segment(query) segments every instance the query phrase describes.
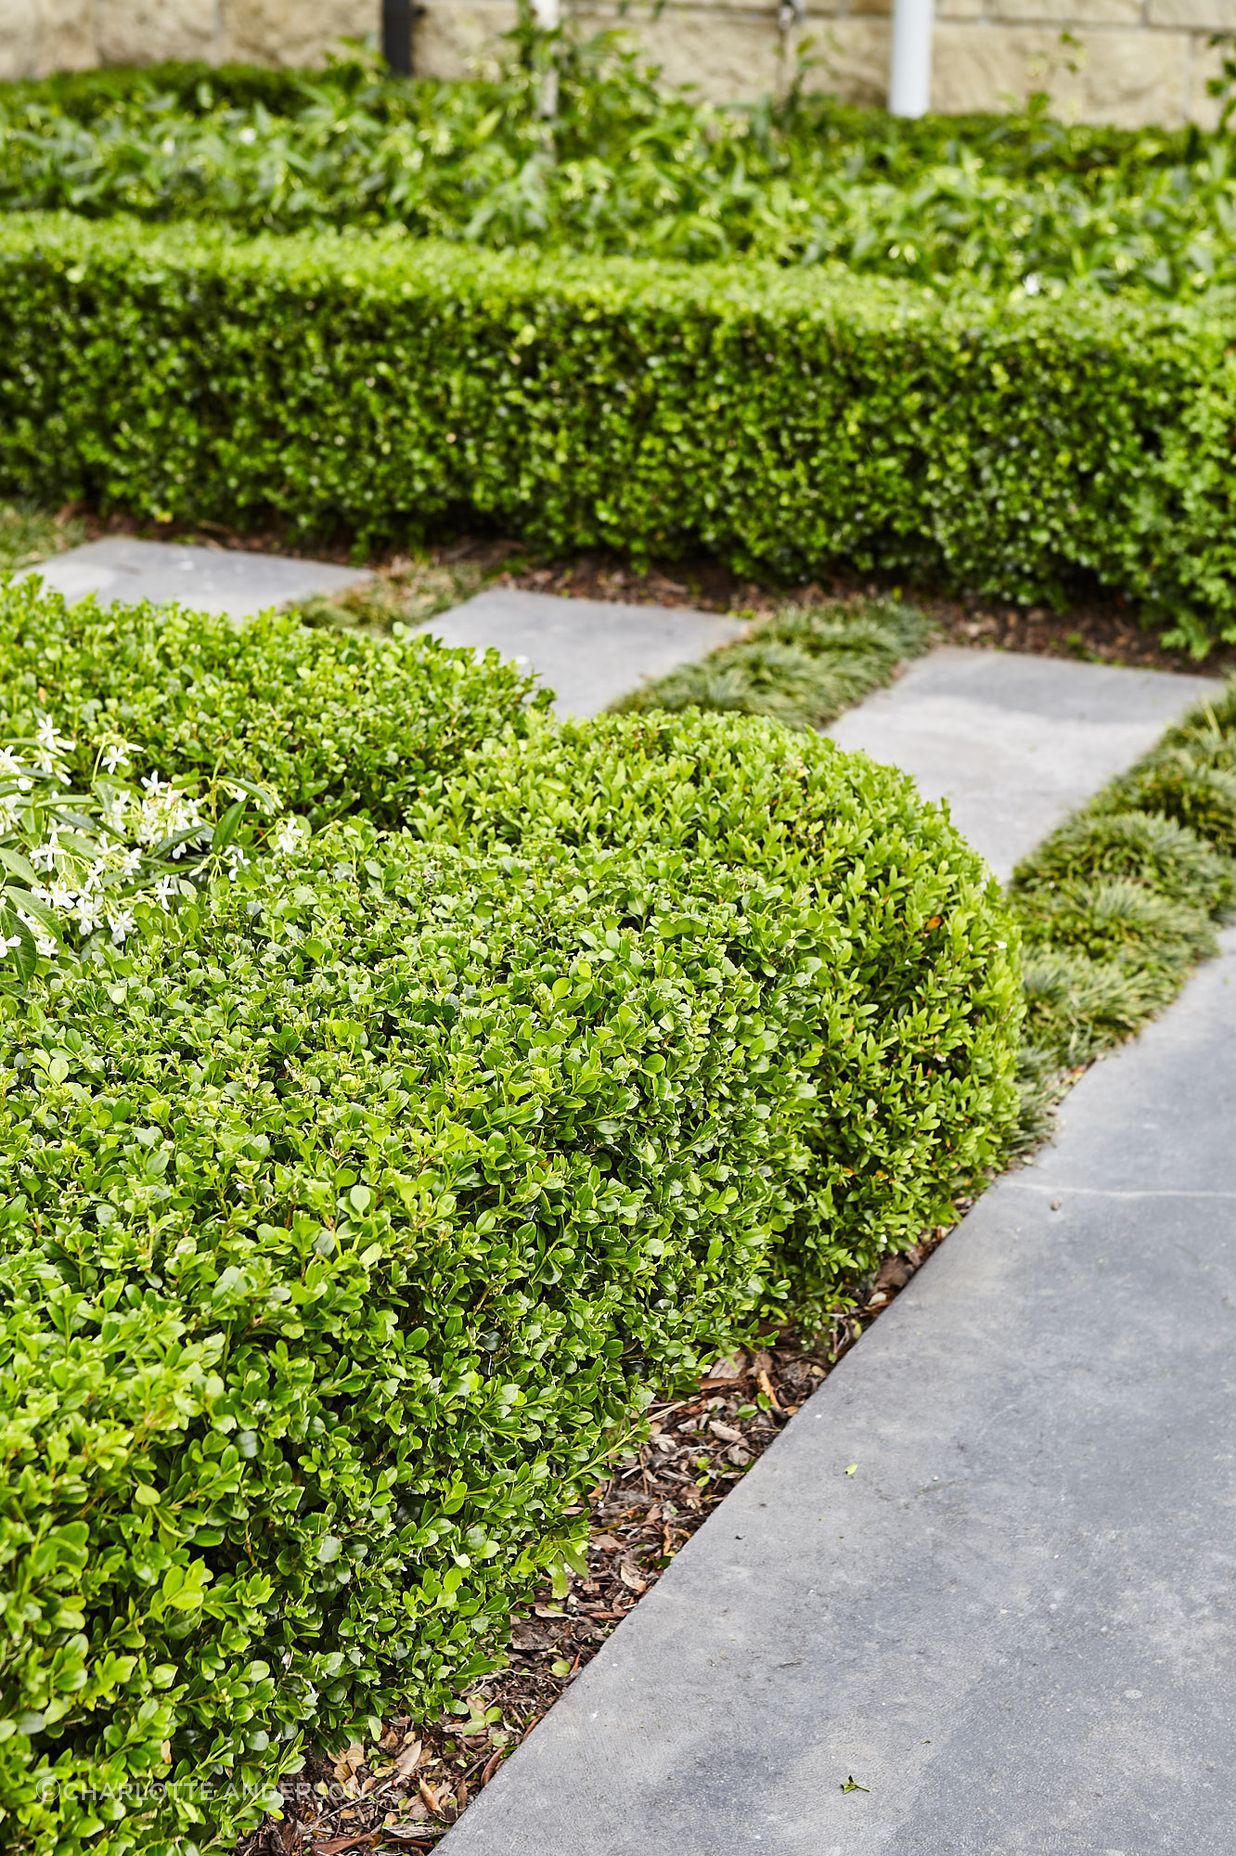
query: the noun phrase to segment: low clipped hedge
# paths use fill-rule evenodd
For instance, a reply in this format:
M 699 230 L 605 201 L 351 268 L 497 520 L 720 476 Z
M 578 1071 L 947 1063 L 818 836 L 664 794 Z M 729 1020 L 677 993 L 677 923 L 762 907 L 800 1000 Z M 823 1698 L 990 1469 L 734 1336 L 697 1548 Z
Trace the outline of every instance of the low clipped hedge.
M 519 732 L 548 699 L 517 666 L 491 651 L 481 659 L 420 634 L 378 640 L 344 630 L 307 628 L 297 614 L 266 613 L 238 625 L 226 617 L 149 604 L 100 606 L 94 599 L 68 603 L 32 578 L 0 585 L 0 731 L 31 733 L 35 716 L 48 712 L 75 741 L 75 766 L 88 776 L 100 742 L 118 739 L 131 745 L 143 770 L 212 776 L 219 773 L 259 784 L 315 816 L 358 810 L 379 821 L 399 818 L 427 782 L 442 777 L 463 753 L 493 736 Z
M 19 124 L 24 113 L 61 115 L 88 124 L 121 106 L 169 100 L 186 115 L 201 114 L 225 104 L 241 108 L 260 107 L 277 115 L 293 113 L 326 86 L 346 94 L 361 75 L 359 68 L 342 63 L 314 71 L 228 62 L 216 65 L 204 60 L 167 60 L 153 65 L 100 67 L 53 72 L 40 78 L 11 80 L 0 85 L 0 111 Z M 401 85 L 393 81 L 389 87 L 396 99 Z
M 798 575 L 839 561 L 1020 599 L 1051 600 L 1092 579 L 1141 603 L 1199 652 L 1236 633 L 1230 440 L 1236 372 L 1223 311 L 1066 295 L 1053 301 L 953 296 L 840 272 L 491 254 L 384 234 L 327 233 L 246 241 L 200 227 L 160 229 L 25 213 L 0 231 L 0 487 L 54 500 L 78 497 L 160 519 L 344 530 L 375 541 L 480 519 L 556 548 L 610 544 L 643 555 L 703 547 L 739 567 Z
M 837 955 L 865 1002 L 862 1014 L 834 1017 L 822 990 L 816 1087 L 822 1108 L 812 1138 L 821 1161 L 841 1169 L 825 1200 L 809 1189 L 791 1237 L 798 1307 L 809 1315 L 828 1305 L 844 1282 L 949 1213 L 950 1185 L 993 1159 L 1013 1101 L 1008 1060 L 1022 1012 L 1007 924 L 985 866 L 903 776 L 768 720 L 689 712 L 613 715 L 587 723 L 531 725 L 529 733 L 468 757 L 450 783 L 409 812 L 409 825 L 431 841 L 493 847 L 532 856 L 673 850 L 697 869 L 756 870 L 839 916 Z M 893 1169 L 883 1144 L 867 1149 L 874 1111 L 917 1131 Z M 908 1108 L 927 1099 L 936 1105 L 929 1116 Z
M 251 1827 L 308 1735 L 332 1742 L 384 1708 L 427 1710 L 487 1666 L 513 1603 L 579 1544 L 578 1502 L 647 1402 L 776 1314 L 806 1309 L 933 1215 L 995 1153 L 1012 1110 L 1019 993 L 1015 947 L 1000 899 L 978 859 L 902 776 L 773 725 L 734 717 L 633 717 L 494 742 L 463 757 L 463 799 L 424 786 L 405 830 L 384 835 L 366 818 L 328 824 L 298 862 L 256 862 L 132 948 L 33 981 L 28 998 L 0 997 L 0 1333 L 6 1473 L 0 1493 L 1 1806 L 5 1847 L 36 1852 L 191 1850 Z

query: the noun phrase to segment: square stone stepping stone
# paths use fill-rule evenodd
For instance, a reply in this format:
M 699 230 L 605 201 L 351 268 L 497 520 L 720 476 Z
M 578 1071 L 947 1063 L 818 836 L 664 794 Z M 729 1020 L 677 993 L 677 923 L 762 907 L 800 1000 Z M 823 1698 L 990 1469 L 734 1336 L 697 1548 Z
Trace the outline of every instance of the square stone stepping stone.
M 735 618 L 691 609 L 633 605 L 561 597 L 508 588 L 494 588 L 429 622 L 425 629 L 448 644 L 482 650 L 491 646 L 533 670 L 555 693 L 557 714 L 580 717 L 595 715 L 645 683 L 744 635 L 747 626 Z
M 74 601 L 94 593 L 102 603 L 175 602 L 195 609 L 239 618 L 321 596 L 334 596 L 373 578 L 369 571 L 274 554 L 109 536 L 71 549 L 25 572 L 41 576 L 47 586 Z
M 954 822 L 1002 879 L 1066 816 L 1149 750 L 1172 721 L 1222 687 L 1210 678 L 1013 653 L 943 647 L 912 663 L 895 683 L 844 714 L 827 731 L 842 748 L 857 749 L 912 774 L 925 798 L 947 799 Z

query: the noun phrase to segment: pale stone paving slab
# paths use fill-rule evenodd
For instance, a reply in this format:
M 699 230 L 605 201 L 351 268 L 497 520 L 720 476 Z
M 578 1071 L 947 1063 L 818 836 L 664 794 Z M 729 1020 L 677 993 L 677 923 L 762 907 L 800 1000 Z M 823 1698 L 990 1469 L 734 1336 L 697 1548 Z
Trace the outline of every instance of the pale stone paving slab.
M 492 647 L 532 669 L 555 693 L 557 714 L 580 717 L 594 715 L 647 682 L 743 636 L 748 628 L 739 620 L 710 612 L 559 597 L 511 588 L 493 588 L 427 623 L 424 629 L 446 643 L 481 650 Z
M 175 602 L 197 610 L 239 618 L 321 596 L 333 596 L 371 581 L 370 571 L 261 552 L 138 540 L 126 537 L 108 537 L 73 548 L 17 576 L 40 575 L 46 584 L 73 602 L 94 593 L 104 603 Z
M 912 773 L 925 797 L 948 800 L 954 822 L 1001 878 L 1075 808 L 1151 748 L 1171 721 L 1221 687 L 1213 679 L 1010 653 L 944 647 L 912 663 L 897 681 L 844 714 L 827 732 L 841 747 L 862 750 Z
M 693 1539 L 440 1847 L 450 1856 L 744 1856 L 1188 1856 L 1230 1856 L 1236 1802 L 1230 1723 L 1236 1718 L 1236 1449 L 1231 1416 L 1236 1400 L 1236 1178 L 1230 1156 L 1236 1105 L 1236 934 L 1141 1041 L 1088 1072 L 1067 1101 L 1057 1142 L 985 1197 Z

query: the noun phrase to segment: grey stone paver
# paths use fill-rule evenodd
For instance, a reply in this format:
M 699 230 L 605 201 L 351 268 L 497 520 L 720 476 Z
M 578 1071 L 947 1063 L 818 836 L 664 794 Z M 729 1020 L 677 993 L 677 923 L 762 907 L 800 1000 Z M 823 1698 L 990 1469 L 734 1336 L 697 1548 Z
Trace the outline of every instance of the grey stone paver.
M 925 797 L 948 799 L 955 823 L 1002 878 L 1064 817 L 1152 746 L 1172 719 L 1216 690 L 1213 679 L 1018 654 L 944 647 L 911 664 L 898 681 L 846 713 L 827 732 L 843 747 L 861 749 L 914 775 Z
M 577 716 L 594 715 L 641 685 L 742 636 L 747 628 L 741 621 L 711 612 L 567 598 L 508 588 L 493 588 L 428 623 L 425 629 L 449 644 L 481 649 L 492 646 L 530 666 L 555 693 L 557 714 Z
M 993 1188 L 719 1508 L 441 1846 L 454 1856 L 897 1856 L 1230 1856 L 1236 1819 L 1236 1632 L 1236 1302 L 1231 1287 L 1236 1260 L 1236 934 L 1227 935 L 1224 958 L 1199 971 L 1180 1000 L 1132 1046 L 1087 1073 L 1067 1101 L 1056 1143 Z
M 109 537 L 75 547 L 29 570 L 72 601 L 95 593 L 104 603 L 177 602 L 196 609 L 238 617 L 316 597 L 335 595 L 371 580 L 369 571 L 261 552 Z

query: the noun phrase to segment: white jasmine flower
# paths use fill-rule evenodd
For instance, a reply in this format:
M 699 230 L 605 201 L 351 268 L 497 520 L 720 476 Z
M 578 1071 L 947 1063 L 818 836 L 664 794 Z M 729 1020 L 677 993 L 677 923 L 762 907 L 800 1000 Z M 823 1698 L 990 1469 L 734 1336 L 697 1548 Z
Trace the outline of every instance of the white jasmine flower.
M 136 919 L 130 910 L 123 909 L 107 917 L 107 923 L 113 943 L 118 946 L 122 944 L 128 935 L 136 926 Z
M 256 141 L 256 130 L 251 126 L 246 125 L 239 130 L 238 135 L 238 139 L 242 144 L 251 145 Z
M 63 755 L 71 751 L 75 745 L 72 738 L 58 735 L 53 723 L 46 717 L 39 721 L 36 730 L 36 739 L 40 748 L 49 756 Z
M 61 848 L 54 831 L 45 842 L 30 848 L 29 861 L 32 867 L 38 870 L 49 872 L 53 870 Z
M 177 879 L 170 875 L 165 875 L 157 881 L 154 890 L 155 899 L 162 905 L 165 910 L 170 908 L 171 900 L 176 893 L 178 888 Z
M 129 744 L 122 742 L 108 744 L 102 755 L 102 765 L 109 774 L 114 774 L 130 760 L 133 751 Z
M 1036 295 L 1041 291 L 1042 285 L 1041 277 L 1036 273 L 1029 273 L 1022 279 L 1022 287 L 1024 292 L 1029 295 Z
M 297 849 L 307 834 L 307 828 L 303 820 L 293 815 L 281 821 L 271 838 L 271 848 L 278 854 L 289 854 Z

